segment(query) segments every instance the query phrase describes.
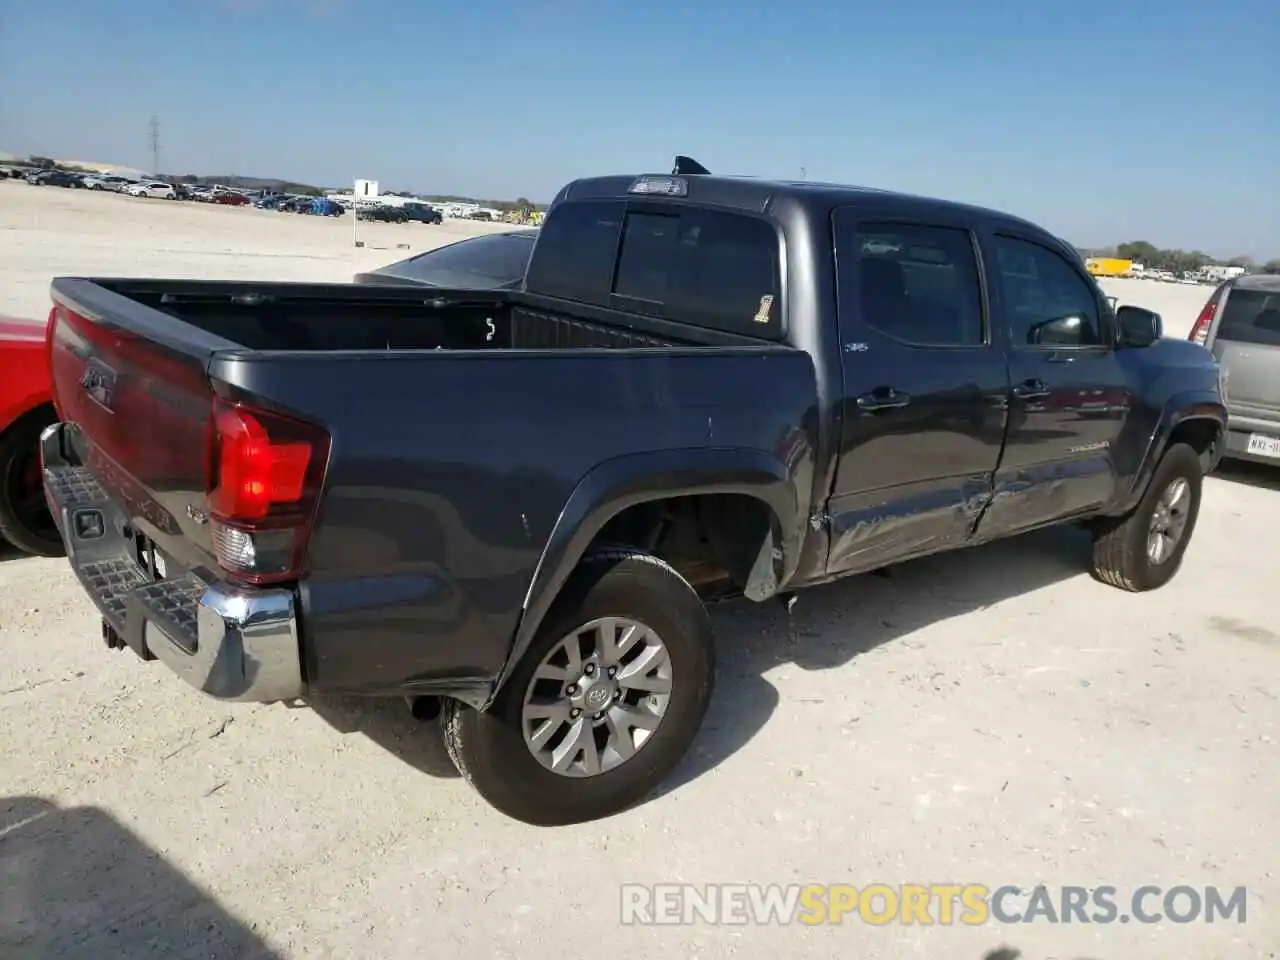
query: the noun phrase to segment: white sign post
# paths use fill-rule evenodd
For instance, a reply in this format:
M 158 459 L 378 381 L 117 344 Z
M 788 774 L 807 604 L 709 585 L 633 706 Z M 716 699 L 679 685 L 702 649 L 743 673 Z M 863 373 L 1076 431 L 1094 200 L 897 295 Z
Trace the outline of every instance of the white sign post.
M 372 200 L 378 196 L 378 181 L 355 179 L 353 191 L 353 242 L 355 247 L 364 246 L 358 237 L 359 212 L 362 201 Z

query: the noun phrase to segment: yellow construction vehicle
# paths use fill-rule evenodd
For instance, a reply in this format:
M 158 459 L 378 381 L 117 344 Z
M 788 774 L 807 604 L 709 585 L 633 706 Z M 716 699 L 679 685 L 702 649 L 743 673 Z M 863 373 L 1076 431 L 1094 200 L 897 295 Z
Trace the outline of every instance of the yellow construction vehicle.
M 1131 259 L 1108 257 L 1092 257 L 1086 259 L 1085 264 L 1086 268 L 1091 275 L 1099 277 L 1119 277 L 1128 275 L 1132 273 L 1134 264 Z
M 544 214 L 540 211 L 529 209 L 522 209 L 520 210 L 510 210 L 503 214 L 502 221 L 513 225 L 532 226 L 540 225 Z

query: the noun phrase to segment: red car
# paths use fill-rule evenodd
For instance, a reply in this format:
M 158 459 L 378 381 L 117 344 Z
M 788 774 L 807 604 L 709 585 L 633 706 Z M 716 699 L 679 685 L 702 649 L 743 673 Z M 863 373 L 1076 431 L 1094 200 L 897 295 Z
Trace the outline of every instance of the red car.
M 55 420 L 46 350 L 46 322 L 0 316 L 0 541 L 6 540 L 23 551 L 42 556 L 60 556 L 64 550 L 45 501 L 38 452 L 40 433 Z
M 242 194 L 232 192 L 216 193 L 212 198 L 212 203 L 231 205 L 246 205 L 250 203 L 249 198 Z

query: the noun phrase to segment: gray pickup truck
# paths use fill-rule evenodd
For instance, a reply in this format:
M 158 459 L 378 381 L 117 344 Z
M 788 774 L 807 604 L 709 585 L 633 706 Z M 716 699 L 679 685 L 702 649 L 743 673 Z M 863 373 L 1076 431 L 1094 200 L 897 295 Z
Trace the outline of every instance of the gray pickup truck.
M 1072 248 L 1029 222 L 985 209 L 846 186 L 719 177 L 681 160 L 674 173 L 599 177 L 569 183 L 548 210 L 520 290 L 464 289 L 403 283 L 307 284 L 65 278 L 54 280 L 49 352 L 59 419 L 41 438 L 44 488 L 76 574 L 102 615 L 106 643 L 164 663 L 205 694 L 232 700 L 279 701 L 332 691 L 439 703 L 446 745 L 460 770 L 492 805 L 531 824 L 573 823 L 612 814 L 640 800 L 676 766 L 697 734 L 715 686 L 715 648 L 706 603 L 731 598 L 789 601 L 798 588 L 1063 522 L 1092 530 L 1094 576 L 1125 591 L 1157 589 L 1175 575 L 1196 525 L 1203 476 L 1219 459 L 1227 421 L 1217 367 L 1203 346 L 1161 337 L 1160 318 L 1135 306 L 1113 310 Z

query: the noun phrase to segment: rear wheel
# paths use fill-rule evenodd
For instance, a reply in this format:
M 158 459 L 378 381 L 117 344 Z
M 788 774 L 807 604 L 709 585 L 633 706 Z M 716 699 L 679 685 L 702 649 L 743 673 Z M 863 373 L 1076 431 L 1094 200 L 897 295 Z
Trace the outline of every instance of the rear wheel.
M 64 547 L 45 500 L 39 457 L 39 440 L 41 431 L 55 419 L 51 412 L 29 414 L 0 436 L 0 536 L 25 552 L 40 556 L 59 556 L 64 554 Z
M 1093 568 L 1097 579 L 1116 587 L 1135 592 L 1158 588 L 1168 582 L 1177 572 L 1196 525 L 1202 492 L 1203 472 L 1199 455 L 1186 443 L 1176 443 L 1167 450 L 1139 504 L 1126 517 L 1098 519 L 1094 527 Z
M 536 825 L 558 825 L 590 821 L 622 811 L 642 799 L 674 769 L 689 748 L 705 716 L 714 684 L 714 649 L 710 619 L 695 592 L 673 568 L 650 555 L 623 550 L 596 555 L 585 561 L 542 625 L 534 641 L 490 711 L 481 713 L 456 701 L 446 701 L 441 717 L 446 745 L 458 769 L 488 802 L 511 817 Z

